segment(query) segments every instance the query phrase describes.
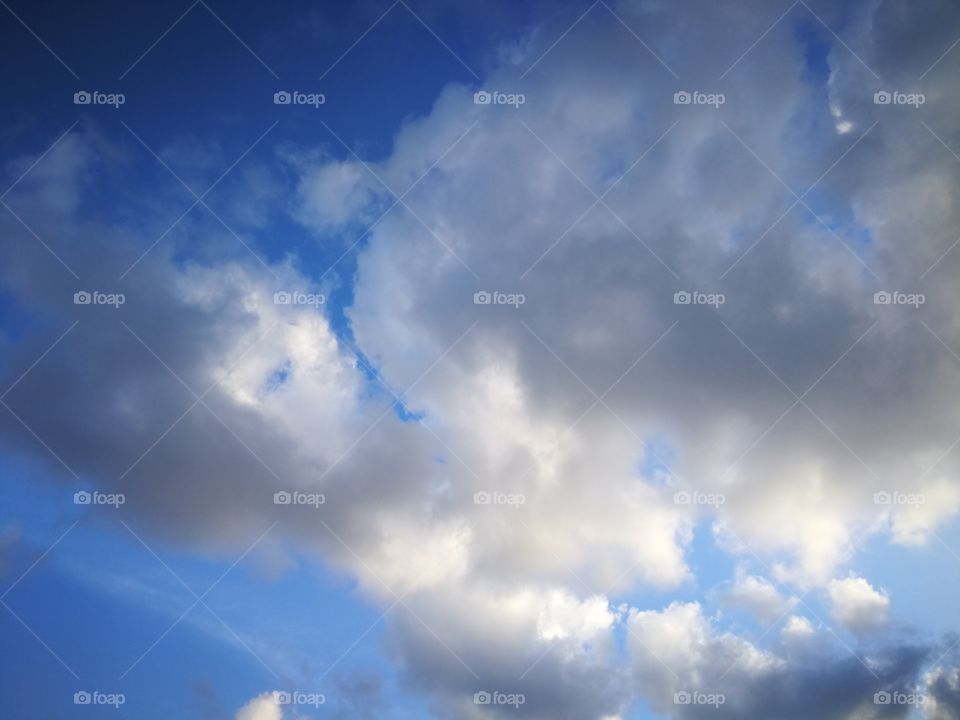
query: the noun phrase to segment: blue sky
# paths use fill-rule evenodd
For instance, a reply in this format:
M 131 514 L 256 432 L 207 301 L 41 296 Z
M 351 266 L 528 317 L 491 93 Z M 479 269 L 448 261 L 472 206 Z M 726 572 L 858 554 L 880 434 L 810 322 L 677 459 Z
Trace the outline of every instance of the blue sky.
M 960 586 L 960 417 L 952 400 L 960 386 L 955 194 L 960 185 L 958 10 L 948 0 L 859 2 L 496 2 L 477 8 L 442 2 L 99 4 L 0 2 L 4 107 L 0 137 L 0 413 L 0 690 L 6 718 L 104 717 L 288 720 L 295 718 L 560 718 L 697 720 L 701 718 L 960 718 L 960 667 L 955 602 Z M 322 93 L 318 106 L 275 103 L 276 92 Z M 76 104 L 76 92 L 122 94 L 122 105 Z M 323 694 L 323 705 L 282 705 L 276 693 Z M 75 703 L 76 693 L 123 694 L 123 705 Z

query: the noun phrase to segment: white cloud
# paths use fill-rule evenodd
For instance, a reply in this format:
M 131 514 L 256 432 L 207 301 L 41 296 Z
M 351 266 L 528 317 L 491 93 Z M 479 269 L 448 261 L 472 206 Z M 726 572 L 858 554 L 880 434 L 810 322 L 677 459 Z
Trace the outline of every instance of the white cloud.
M 533 587 L 501 589 L 475 583 L 468 585 L 449 585 L 414 594 L 405 600 L 408 608 L 397 614 L 390 630 L 390 646 L 401 654 L 406 681 L 416 688 L 431 691 L 440 708 L 440 716 L 487 717 L 473 705 L 473 693 L 480 690 L 524 693 L 527 702 L 511 712 L 523 717 L 569 719 L 618 714 L 629 704 L 631 692 L 622 669 L 616 663 L 615 629 L 620 625 L 620 613 L 611 608 L 606 597 L 596 596 L 581 599 L 560 587 Z M 424 622 L 431 628 L 425 634 Z
M 650 687 L 663 684 L 656 694 L 665 703 L 674 691 L 697 690 L 708 693 L 721 691 L 714 686 L 727 671 L 736 674 L 765 674 L 783 665 L 783 661 L 733 634 L 717 634 L 698 603 L 674 603 L 662 611 L 632 611 L 629 618 L 630 636 L 629 644 L 635 665 Z M 696 686 L 683 687 L 692 683 Z
M 732 585 L 719 591 L 719 600 L 728 607 L 742 610 L 752 614 L 762 623 L 771 624 L 783 617 L 796 603 L 796 599 L 785 597 L 768 579 L 758 576 L 748 574 L 741 569 L 737 573 L 735 580 Z
M 633 663 L 634 679 L 654 711 L 678 720 L 698 720 L 708 718 L 766 717 L 793 720 L 813 717 L 846 720 L 878 717 L 873 693 L 886 688 L 908 688 L 916 680 L 924 655 L 910 647 L 896 647 L 871 657 L 869 669 L 827 633 L 816 634 L 805 620 L 794 617 L 788 621 L 789 638 L 774 653 L 730 632 L 724 632 L 705 616 L 698 603 L 673 603 L 662 611 L 634 611 L 630 614 L 628 643 Z M 720 705 L 676 703 L 677 693 L 724 697 Z
M 235 720 L 282 720 L 283 716 L 281 704 L 279 705 L 273 692 L 266 692 L 252 699 L 239 710 L 235 716 Z
M 847 577 L 849 578 L 832 580 L 827 586 L 827 590 L 831 604 L 831 617 L 845 628 L 857 634 L 866 634 L 882 629 L 888 622 L 890 600 L 885 590 L 876 590 L 866 579 L 859 577 Z
M 810 621 L 805 617 L 793 615 L 788 618 L 783 627 L 781 633 L 785 639 L 794 640 L 808 637 L 814 634 L 814 630 Z
M 943 476 L 926 481 L 918 488 L 918 492 L 912 493 L 907 502 L 889 507 L 891 540 L 898 544 L 909 546 L 922 546 L 928 542 L 932 533 L 936 532 L 936 528 L 955 515 L 960 509 L 960 488 L 955 481 Z M 894 497 L 903 497 L 902 493 Z
M 355 160 L 339 161 L 325 158 L 312 163 L 298 157 L 294 162 L 301 170 L 297 196 L 297 212 L 300 220 L 321 232 L 327 231 L 350 222 L 356 222 L 364 217 L 363 213 L 378 194 L 386 191 L 361 163 Z

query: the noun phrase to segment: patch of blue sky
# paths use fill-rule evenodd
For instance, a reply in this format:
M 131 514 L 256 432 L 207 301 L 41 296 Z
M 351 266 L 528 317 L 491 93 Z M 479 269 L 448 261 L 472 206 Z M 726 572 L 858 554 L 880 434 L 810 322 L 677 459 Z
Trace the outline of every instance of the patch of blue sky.
M 956 599 L 960 594 L 960 521 L 954 519 L 928 536 L 925 544 L 914 546 L 891 543 L 889 536 L 873 537 L 866 541 L 858 554 L 857 569 L 874 587 L 882 587 L 889 592 L 891 604 L 891 614 L 897 623 L 924 629 L 936 640 L 947 631 L 956 632 Z
M 805 13 L 803 7 L 798 7 L 793 26 L 794 33 L 804 50 L 805 69 L 811 82 L 819 87 L 826 84 L 830 75 L 829 56 L 832 50 L 832 45 L 829 33 L 811 14 Z
M 667 436 L 663 434 L 649 436 L 643 439 L 642 452 L 642 459 L 638 469 L 641 477 L 646 481 L 665 486 L 672 482 L 677 483 L 676 479 L 670 480 L 673 473 L 672 467 L 676 462 L 676 452 L 674 447 Z
M 228 573 L 204 599 L 231 631 L 199 604 L 121 681 L 119 676 L 193 604 L 195 598 L 186 587 L 201 596 L 232 564 L 234 557 L 185 555 L 172 544 L 150 538 L 150 546 L 178 577 L 173 576 L 120 522 L 124 512 L 106 508 L 99 513 L 73 503 L 74 485 L 35 483 L 35 475 L 45 469 L 38 463 L 9 459 L 0 488 L 0 530 L 15 539 L 4 546 L 4 592 L 23 574 L 23 578 L 3 600 L 82 678 L 78 682 L 6 609 L 0 615 L 0 631 L 6 639 L 0 651 L 4 696 L 13 717 L 63 716 L 75 691 L 94 688 L 127 694 L 126 712 L 141 718 L 205 718 L 193 703 L 198 679 L 209 680 L 230 716 L 258 690 L 317 687 L 329 697 L 329 709 L 337 707 L 340 676 L 373 676 L 383 683 L 384 700 L 396 708 L 395 718 L 422 717 L 421 701 L 403 689 L 383 653 L 383 621 L 379 609 L 365 601 L 352 580 L 326 570 L 315 561 L 299 557 L 285 574 L 272 580 L 254 554 Z M 29 568 L 76 520 L 77 524 L 34 568 Z M 234 631 L 269 665 L 270 671 L 232 635 Z M 336 668 L 320 681 L 320 677 L 336 662 Z M 369 633 L 351 647 L 372 626 Z
M 56 332 L 56 328 L 62 324 L 62 319 L 46 316 L 40 312 L 33 311 L 15 300 L 11 294 L 0 292 L 0 348 L 5 345 L 14 346 L 27 335 L 42 335 Z M 17 361 L 14 353 L 0 352 L 0 364 L 9 368 L 9 364 Z M 0 393 L 6 392 L 7 388 L 0 388 Z
M 347 344 L 355 358 L 355 365 L 366 381 L 367 397 L 382 397 L 391 402 L 396 417 L 405 422 L 418 422 L 427 416 L 425 411 L 415 409 L 408 405 L 400 389 L 394 388 L 382 374 L 371 358 L 357 348 L 353 341 L 352 330 L 347 335 L 345 330 L 343 335 L 338 334 L 339 338 Z
M 5 677 L 11 684 L 4 696 L 12 706 L 32 709 L 14 716 L 59 716 L 78 688 L 123 692 L 129 697 L 125 711 L 141 718 L 200 717 L 199 711 L 188 704 L 199 677 L 209 679 L 231 713 L 251 697 L 252 689 L 299 689 L 327 694 L 332 708 L 340 701 L 338 677 L 356 674 L 381 678 L 399 708 L 417 703 L 404 696 L 382 652 L 384 622 L 378 609 L 363 601 L 353 582 L 328 572 L 314 562 L 303 560 L 276 580 L 267 579 L 253 556 L 229 572 L 203 600 L 230 629 L 201 605 L 189 609 L 196 599 L 180 581 L 201 597 L 230 565 L 227 558 L 199 558 L 182 554 L 168 544 L 151 540 L 151 547 L 181 580 L 172 574 L 115 519 L 104 513 L 94 517 L 61 501 L 62 512 L 56 523 L 22 515 L 30 509 L 4 515 L 5 524 L 15 515 L 18 527 L 29 528 L 14 547 L 7 585 L 29 569 L 31 563 L 77 518 L 80 522 L 16 586 L 4 600 L 81 678 L 79 682 L 8 612 L 0 620 L 5 638 L 3 667 L 25 669 Z M 168 632 L 121 681 L 120 676 L 172 626 Z M 255 652 L 259 659 L 237 640 L 234 632 Z
M 274 392 L 283 386 L 287 381 L 292 370 L 292 364 L 288 361 L 281 366 L 273 371 L 267 378 L 265 384 L 265 388 L 266 392 Z

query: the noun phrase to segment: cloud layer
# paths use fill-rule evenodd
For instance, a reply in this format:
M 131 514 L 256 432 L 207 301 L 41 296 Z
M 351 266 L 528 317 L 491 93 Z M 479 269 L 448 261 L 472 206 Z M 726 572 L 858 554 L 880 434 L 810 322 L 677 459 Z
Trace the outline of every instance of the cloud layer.
M 960 376 L 955 202 L 960 163 L 944 146 L 960 148 L 952 83 L 960 56 L 948 56 L 927 73 L 960 20 L 953 3 L 799 3 L 781 20 L 767 2 L 685 2 L 683 23 L 669 4 L 597 4 L 554 46 L 575 16 L 532 30 L 484 74 L 483 89 L 525 95 L 523 105 L 475 104 L 473 87 L 449 84 L 426 116 L 404 122 L 387 157 L 369 161 L 332 138 L 327 147 L 280 151 L 257 182 L 268 187 L 292 171 L 290 218 L 320 238 L 341 232 L 342 250 L 357 253 L 354 278 L 303 266 L 295 256 L 264 264 L 243 251 L 223 226 L 191 217 L 144 255 L 169 222 L 155 206 L 128 225 L 106 222 L 87 212 L 106 156 L 120 149 L 93 129 L 69 133 L 10 193 L 2 227 L 2 287 L 41 331 L 5 339 L 6 412 L 0 430 L 6 452 L 26 453 L 57 479 L 127 494 L 127 510 L 149 531 L 188 548 L 234 557 L 269 530 L 259 547 L 281 569 L 297 557 L 317 557 L 355 578 L 367 596 L 392 609 L 388 648 L 409 685 L 427 694 L 442 717 L 614 718 L 639 701 L 670 717 L 897 717 L 873 695 L 926 685 L 938 717 L 956 717 L 956 674 L 932 648 L 885 633 L 897 598 L 852 571 L 868 538 L 920 548 L 960 509 L 956 445 Z M 739 565 L 711 597 L 757 622 L 755 639 L 724 629 L 695 601 L 636 606 L 638 593 L 677 593 L 702 583 L 691 563 L 697 533 Z M 75 291 L 123 292 L 120 308 L 72 304 Z M 262 695 L 238 713 L 238 720 L 280 719 L 280 709 Z M 344 330 L 325 300 L 341 283 L 353 288 Z M 919 108 L 874 103 L 887 90 L 926 94 Z M 723 93 L 722 105 L 677 104 L 677 93 Z M 833 630 L 799 599 L 809 593 L 828 602 Z M 322 495 L 323 503 L 275 504 L 277 491 Z M 521 705 L 476 704 L 478 691 L 525 698 Z M 38 158 L 39 152 L 10 164 L 14 180 Z M 277 303 L 276 292 L 299 293 L 312 302 Z M 375 226 L 355 248 L 348 229 Z M 680 702 L 701 692 L 724 703 Z

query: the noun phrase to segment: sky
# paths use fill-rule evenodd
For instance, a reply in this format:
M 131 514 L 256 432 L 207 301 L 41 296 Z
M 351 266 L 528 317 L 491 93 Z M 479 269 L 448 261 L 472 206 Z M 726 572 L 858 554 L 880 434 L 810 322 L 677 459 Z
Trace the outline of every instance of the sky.
M 0 622 L 0 715 L 8 718 L 527 720 L 881 720 L 960 720 L 960 314 L 960 96 L 960 6 L 951 0 L 623 0 L 461 3 L 434 1 L 100 3 L 0 0 Z

